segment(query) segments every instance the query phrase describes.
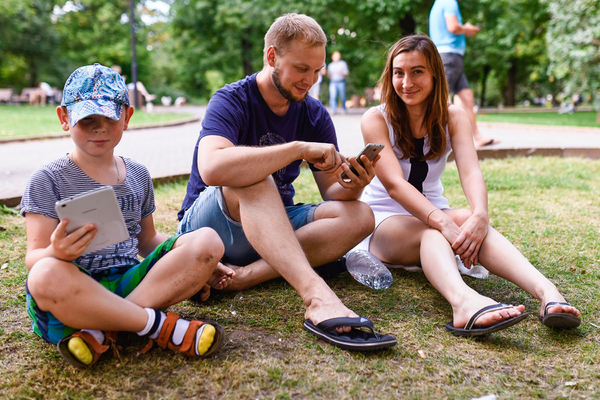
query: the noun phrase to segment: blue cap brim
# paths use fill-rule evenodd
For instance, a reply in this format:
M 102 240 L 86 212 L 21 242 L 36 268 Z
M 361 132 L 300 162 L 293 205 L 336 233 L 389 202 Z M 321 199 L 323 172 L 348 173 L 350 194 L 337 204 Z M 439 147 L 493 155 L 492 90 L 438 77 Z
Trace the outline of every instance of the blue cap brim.
M 66 106 L 68 112 L 70 124 L 73 128 L 77 123 L 78 121 L 91 115 L 101 115 L 114 120 L 119 120 L 121 117 L 124 105 L 110 100 L 100 99 L 91 99 L 89 100 L 79 101 L 74 104 Z

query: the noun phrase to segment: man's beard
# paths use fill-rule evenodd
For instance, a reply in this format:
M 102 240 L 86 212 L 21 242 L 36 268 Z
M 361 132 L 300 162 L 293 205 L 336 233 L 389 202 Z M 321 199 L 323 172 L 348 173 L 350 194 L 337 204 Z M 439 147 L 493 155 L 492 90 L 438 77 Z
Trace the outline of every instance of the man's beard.
M 308 90 L 301 98 L 294 96 L 292 92 L 284 87 L 281 82 L 280 77 L 280 70 L 275 66 L 272 76 L 272 80 L 275 86 L 281 95 L 287 100 L 295 103 L 299 103 L 305 100 L 308 94 Z

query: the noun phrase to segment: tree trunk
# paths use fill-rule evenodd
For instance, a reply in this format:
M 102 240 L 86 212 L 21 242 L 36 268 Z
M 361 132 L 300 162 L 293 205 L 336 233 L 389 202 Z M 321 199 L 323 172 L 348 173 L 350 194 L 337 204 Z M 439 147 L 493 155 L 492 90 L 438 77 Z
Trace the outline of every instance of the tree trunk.
M 29 87 L 37 87 L 39 83 L 38 80 L 38 68 L 37 61 L 33 58 L 25 58 L 29 60 L 28 61 L 30 67 L 29 70 Z
M 481 82 L 480 106 L 481 107 L 485 107 L 486 86 L 488 76 L 492 68 L 488 65 L 483 65 L 483 70 Z
M 250 38 L 250 30 L 246 28 L 246 34 L 241 40 L 241 49 L 242 63 L 243 69 L 245 76 L 251 75 L 255 72 L 251 62 L 252 48 L 252 42 L 247 38 Z
M 413 14 L 408 13 L 404 15 L 398 21 L 401 34 L 403 36 L 409 35 L 415 33 L 416 27 L 416 23 L 412 15 Z
M 517 59 L 512 59 L 510 66 L 507 76 L 508 80 L 506 89 L 504 102 L 506 106 L 515 106 L 516 77 L 517 73 Z

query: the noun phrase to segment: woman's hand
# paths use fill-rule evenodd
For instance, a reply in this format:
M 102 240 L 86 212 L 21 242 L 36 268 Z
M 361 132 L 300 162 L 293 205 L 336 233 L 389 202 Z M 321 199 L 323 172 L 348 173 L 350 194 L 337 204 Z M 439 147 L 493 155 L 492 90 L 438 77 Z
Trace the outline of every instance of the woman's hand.
M 455 240 L 451 244 L 454 251 L 461 259 L 466 267 L 470 269 L 472 265 L 479 263 L 479 252 L 482 242 L 486 238 L 488 231 L 488 219 L 480 215 L 474 214 L 464 222 L 460 228 L 461 232 Z
M 441 229 L 439 229 L 442 234 L 451 245 L 459 238 L 462 233 L 461 228 L 456 224 L 452 218 L 448 216 L 445 221 L 446 222 L 441 224 Z

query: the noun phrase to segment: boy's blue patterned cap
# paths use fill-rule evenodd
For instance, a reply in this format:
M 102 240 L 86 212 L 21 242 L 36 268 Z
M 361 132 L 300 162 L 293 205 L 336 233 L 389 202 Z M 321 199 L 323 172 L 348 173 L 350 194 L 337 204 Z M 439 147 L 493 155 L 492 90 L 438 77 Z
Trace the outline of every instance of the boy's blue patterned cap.
M 127 86 L 121 75 L 112 69 L 97 63 L 81 67 L 74 71 L 66 81 L 61 105 L 66 106 L 71 126 L 75 126 L 79 120 L 90 115 L 101 115 L 116 120 L 120 119 L 124 105 L 130 106 Z

